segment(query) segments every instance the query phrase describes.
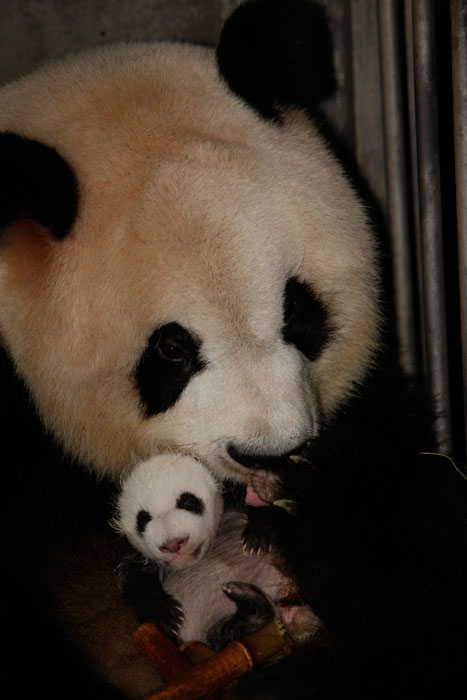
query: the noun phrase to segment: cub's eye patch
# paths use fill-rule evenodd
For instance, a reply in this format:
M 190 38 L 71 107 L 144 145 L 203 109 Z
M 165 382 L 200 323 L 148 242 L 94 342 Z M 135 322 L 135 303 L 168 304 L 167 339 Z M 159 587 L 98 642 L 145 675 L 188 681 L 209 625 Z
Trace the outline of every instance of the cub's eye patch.
M 293 277 L 288 280 L 285 287 L 283 309 L 283 326 L 282 333 L 285 341 L 294 345 L 310 360 L 315 359 L 329 339 L 329 328 L 327 311 L 323 304 L 306 284 Z
M 193 494 L 189 492 L 183 492 L 178 498 L 176 504 L 177 508 L 186 510 L 200 516 L 204 513 L 205 507 L 203 501 L 199 498 Z
M 201 343 L 184 327 L 174 322 L 157 328 L 151 335 L 134 371 L 134 378 L 147 417 L 163 412 L 174 405 L 193 375 L 205 368 L 205 363 L 200 354 Z
M 144 510 L 140 510 L 137 515 L 136 520 L 136 527 L 138 534 L 143 535 L 148 524 L 152 519 L 152 517 L 148 511 Z

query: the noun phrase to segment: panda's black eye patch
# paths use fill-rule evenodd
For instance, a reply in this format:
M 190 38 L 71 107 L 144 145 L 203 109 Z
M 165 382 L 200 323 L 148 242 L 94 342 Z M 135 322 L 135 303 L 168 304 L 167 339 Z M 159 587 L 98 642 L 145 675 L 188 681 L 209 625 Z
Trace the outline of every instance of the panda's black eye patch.
M 205 364 L 200 354 L 200 344 L 187 329 L 177 323 L 170 323 L 156 329 L 152 334 L 134 372 L 134 377 L 144 408 L 146 417 L 160 413 L 174 405 L 193 375 L 202 370 Z
M 203 501 L 199 498 L 190 492 L 183 492 L 178 498 L 176 504 L 177 508 L 186 510 L 200 516 L 204 513 L 205 507 Z
M 282 332 L 285 341 L 294 345 L 310 360 L 315 359 L 329 339 L 329 329 L 327 313 L 323 304 L 306 284 L 293 277 L 287 281 L 285 289 L 283 313 L 283 327 Z
M 136 520 L 136 527 L 138 534 L 143 535 L 148 524 L 152 519 L 152 517 L 148 511 L 144 510 L 140 510 L 137 515 Z

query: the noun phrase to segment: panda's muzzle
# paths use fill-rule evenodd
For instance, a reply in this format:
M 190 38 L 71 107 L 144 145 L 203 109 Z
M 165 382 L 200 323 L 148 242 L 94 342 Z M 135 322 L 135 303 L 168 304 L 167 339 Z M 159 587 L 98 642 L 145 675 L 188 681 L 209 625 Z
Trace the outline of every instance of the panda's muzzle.
M 274 455 L 242 452 L 236 448 L 233 444 L 228 445 L 227 452 L 232 459 L 246 468 L 254 470 L 267 470 L 272 471 L 279 470 L 287 465 L 290 455 L 300 455 L 307 443 L 305 442 L 284 454 L 280 455 Z

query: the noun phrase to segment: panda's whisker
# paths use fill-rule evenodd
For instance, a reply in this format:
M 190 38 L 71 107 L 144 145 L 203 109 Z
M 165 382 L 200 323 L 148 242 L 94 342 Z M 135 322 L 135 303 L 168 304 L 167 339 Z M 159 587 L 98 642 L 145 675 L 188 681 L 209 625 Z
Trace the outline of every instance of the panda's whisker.
M 302 247 L 302 252 L 300 261 L 297 261 L 292 271 L 290 276 L 293 277 L 300 278 L 305 267 L 306 249 L 304 245 Z
M 125 533 L 123 529 L 120 521 L 117 515 L 114 515 L 113 517 L 109 519 L 108 523 L 111 528 L 116 532 L 121 535 L 124 535 Z

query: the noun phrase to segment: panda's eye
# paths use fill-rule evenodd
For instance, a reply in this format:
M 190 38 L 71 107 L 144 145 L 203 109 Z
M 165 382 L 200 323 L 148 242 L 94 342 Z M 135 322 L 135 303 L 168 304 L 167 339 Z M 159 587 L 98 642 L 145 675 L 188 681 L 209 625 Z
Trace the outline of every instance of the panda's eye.
M 142 509 L 137 513 L 136 522 L 136 526 L 137 532 L 141 535 L 143 535 L 149 522 L 152 520 L 152 517 L 148 511 Z
M 202 515 L 205 509 L 203 501 L 195 495 L 190 492 L 183 492 L 178 498 L 176 504 L 177 508 L 189 511 L 197 515 Z
M 295 278 L 288 278 L 285 289 L 283 307 L 283 326 L 282 333 L 285 341 L 294 345 L 310 360 L 315 359 L 329 338 L 329 327 L 326 309 L 320 300 L 314 293 L 309 286 Z
M 176 343 L 169 340 L 162 340 L 157 344 L 156 349 L 159 355 L 164 361 L 174 363 L 182 363 L 186 359 L 186 355 L 183 349 Z
M 133 371 L 133 378 L 140 395 L 143 409 L 147 417 L 163 412 L 173 406 L 192 377 L 197 373 L 203 370 L 206 364 L 200 353 L 201 341 L 197 338 L 187 329 L 175 322 L 171 322 L 155 329 L 148 339 L 147 344 Z

